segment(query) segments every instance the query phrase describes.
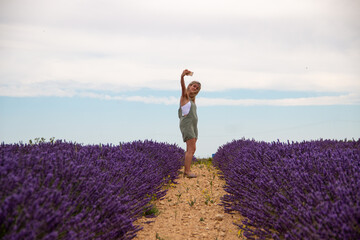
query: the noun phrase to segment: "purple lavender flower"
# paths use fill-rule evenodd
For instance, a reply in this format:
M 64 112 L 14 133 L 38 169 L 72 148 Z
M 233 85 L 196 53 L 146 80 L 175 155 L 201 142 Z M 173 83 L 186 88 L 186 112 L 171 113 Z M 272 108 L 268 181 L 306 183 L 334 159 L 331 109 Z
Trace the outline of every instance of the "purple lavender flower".
M 150 141 L 136 141 L 115 146 L 111 145 L 82 145 L 59 140 L 53 143 L 41 143 L 32 145 L 22 144 L 1 144 L 0 149 L 0 238 L 5 239 L 132 239 L 140 228 L 132 223 L 139 218 L 147 207 L 153 195 L 160 197 L 164 196 L 165 192 L 161 187 L 170 180 L 175 180 L 178 171 L 182 165 L 183 150 L 175 145 Z
M 286 143 L 276 142 L 268 143 L 242 139 L 227 144 L 220 147 L 214 157 L 213 164 L 221 170 L 226 183 L 225 189 L 228 194 L 223 197 L 223 204 L 226 211 L 239 211 L 245 218 L 243 225 L 238 226 L 245 231 L 245 236 L 250 237 L 284 239 L 360 239 L 360 140 L 354 141 L 321 140 L 296 143 Z

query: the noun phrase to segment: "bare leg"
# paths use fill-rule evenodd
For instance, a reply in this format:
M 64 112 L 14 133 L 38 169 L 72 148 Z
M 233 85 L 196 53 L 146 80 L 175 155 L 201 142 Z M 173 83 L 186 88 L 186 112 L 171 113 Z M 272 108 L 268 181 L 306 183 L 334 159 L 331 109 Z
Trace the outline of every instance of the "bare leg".
M 190 169 L 191 164 L 192 160 L 193 157 L 196 150 L 196 143 L 197 139 L 195 138 L 194 138 L 187 141 L 186 140 L 187 148 L 185 155 L 185 159 L 184 163 L 185 167 L 185 174 L 189 174 L 191 172 Z

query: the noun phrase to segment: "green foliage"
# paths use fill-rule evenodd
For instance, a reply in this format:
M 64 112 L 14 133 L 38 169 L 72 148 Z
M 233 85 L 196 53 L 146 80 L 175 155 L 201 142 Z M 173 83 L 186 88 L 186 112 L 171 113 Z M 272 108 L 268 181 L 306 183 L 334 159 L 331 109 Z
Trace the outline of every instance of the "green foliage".
M 151 216 L 155 215 L 153 216 L 158 216 L 160 212 L 159 213 L 159 209 L 154 205 L 151 205 L 151 208 L 147 209 L 148 210 L 144 211 L 143 215 L 146 216 Z
M 153 216 L 158 216 L 160 213 L 158 209 L 155 204 L 153 204 L 157 199 L 157 195 L 155 194 L 151 195 L 147 194 L 147 198 L 151 198 L 150 202 L 148 206 L 149 207 L 146 207 L 143 213 L 143 216 L 147 217 L 148 215 L 148 217 Z
M 183 194 L 179 191 L 177 192 L 180 194 L 174 194 L 179 198 L 176 200 L 180 201 L 180 199 L 182 195 Z
M 196 203 L 196 199 L 194 197 L 194 200 L 192 200 L 188 201 L 188 203 L 191 207 Z
M 33 145 L 42 143 L 46 143 L 46 139 L 42 137 L 41 138 L 39 137 L 35 138 L 33 139 L 35 140 L 31 140 L 30 138 L 29 143 L 29 145 Z M 55 137 L 51 137 L 49 140 L 49 143 L 54 143 L 55 141 Z
M 210 158 L 205 158 L 203 159 L 196 159 L 198 160 L 194 162 L 194 165 L 204 165 L 208 166 L 212 165 L 212 160 L 214 159 Z
M 158 233 L 157 232 L 156 235 L 156 240 L 165 240 L 163 237 L 162 239 Z

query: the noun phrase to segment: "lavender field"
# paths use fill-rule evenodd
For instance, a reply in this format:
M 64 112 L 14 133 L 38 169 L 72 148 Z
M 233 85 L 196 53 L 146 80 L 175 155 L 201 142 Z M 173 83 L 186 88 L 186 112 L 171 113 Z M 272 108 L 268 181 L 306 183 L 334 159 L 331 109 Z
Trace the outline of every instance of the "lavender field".
M 179 170 L 183 165 L 184 150 L 175 145 L 150 141 L 137 141 L 116 145 L 83 145 L 60 140 L 52 142 L 41 142 L 34 144 L 0 144 L 0 239 L 132 239 L 141 228 L 132 223 L 150 210 L 152 199 L 162 197 L 167 193 L 164 185 L 176 179 Z M 324 140 L 295 143 L 284 143 L 278 142 L 268 143 L 242 139 L 228 143 L 218 148 L 212 163 L 221 170 L 220 174 L 226 181 L 225 189 L 227 193 L 221 200 L 227 212 L 239 211 L 245 220 L 238 226 L 247 238 L 300 239 L 360 239 L 360 139 L 356 141 L 346 141 Z
M 238 211 L 246 218 L 240 226 L 246 237 L 250 238 L 297 239 L 360 239 L 360 139 L 356 141 L 346 141 L 324 140 L 295 143 L 285 143 L 275 142 L 271 143 L 243 140 L 235 140 L 220 147 L 214 157 L 213 162 L 221 171 L 226 181 L 226 193 L 222 203 L 228 212 Z
M 155 195 L 158 199 L 166 194 L 163 185 L 175 179 L 178 175 L 178 171 L 182 166 L 183 150 L 175 145 L 150 141 L 136 141 L 115 146 L 111 145 L 82 145 L 59 140 L 55 142 L 32 144 L 0 144 L 0 239 L 132 239 L 140 228 L 132 223 L 151 207 L 151 200 Z

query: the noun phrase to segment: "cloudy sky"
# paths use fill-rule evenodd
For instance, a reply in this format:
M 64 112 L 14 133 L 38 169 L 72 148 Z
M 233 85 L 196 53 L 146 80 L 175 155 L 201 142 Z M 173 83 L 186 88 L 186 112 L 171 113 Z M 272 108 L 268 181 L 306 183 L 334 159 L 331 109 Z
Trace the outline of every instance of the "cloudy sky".
M 245 138 L 268 141 L 292 141 L 313 140 L 321 138 L 346 139 L 360 138 L 360 2 L 356 0 L 272 0 L 175 1 L 155 0 L 108 0 L 102 1 L 86 0 L 0 0 L 0 140 L 6 142 L 26 141 L 39 137 L 63 139 L 88 144 L 121 142 L 146 139 L 175 143 L 184 148 L 178 126 L 177 111 L 180 93 L 180 74 L 185 67 L 193 71 L 195 76 L 186 78 L 186 82 L 197 80 L 202 83 L 202 89 L 197 99 L 199 122 L 198 156 L 211 156 L 221 145 L 234 139 Z

